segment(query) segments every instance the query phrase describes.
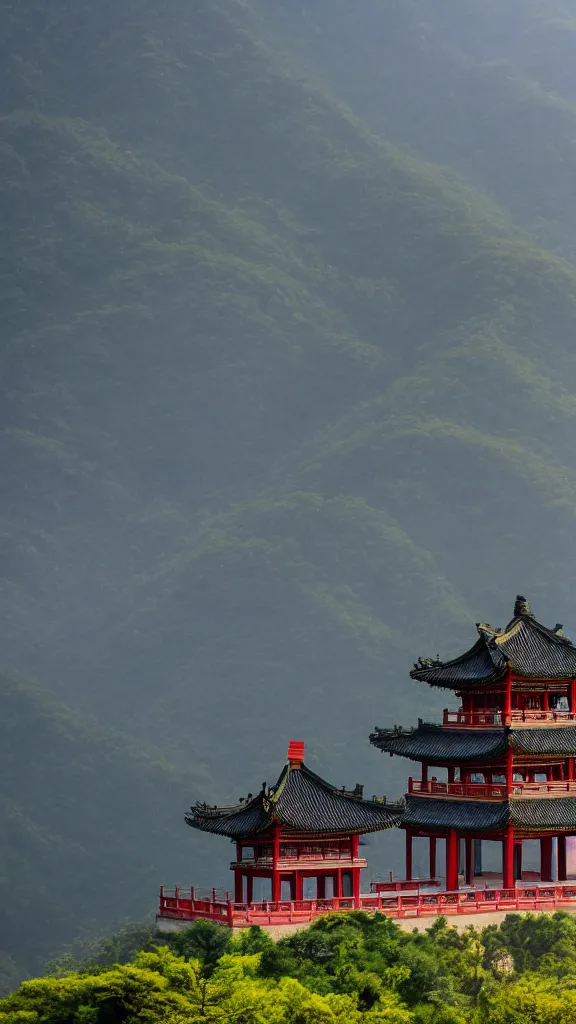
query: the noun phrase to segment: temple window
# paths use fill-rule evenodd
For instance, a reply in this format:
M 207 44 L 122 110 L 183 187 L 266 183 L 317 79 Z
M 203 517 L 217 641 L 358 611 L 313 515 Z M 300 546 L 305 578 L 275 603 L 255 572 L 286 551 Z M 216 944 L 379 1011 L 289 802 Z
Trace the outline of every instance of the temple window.
M 272 901 L 272 882 L 271 878 L 266 878 L 254 877 L 253 882 L 253 901 L 255 902 Z
M 353 893 L 352 878 L 352 874 L 347 871 L 342 873 L 342 897 L 351 897 Z
M 303 880 L 303 899 L 316 899 L 318 890 L 318 881 L 316 876 L 311 877 L 305 877 Z

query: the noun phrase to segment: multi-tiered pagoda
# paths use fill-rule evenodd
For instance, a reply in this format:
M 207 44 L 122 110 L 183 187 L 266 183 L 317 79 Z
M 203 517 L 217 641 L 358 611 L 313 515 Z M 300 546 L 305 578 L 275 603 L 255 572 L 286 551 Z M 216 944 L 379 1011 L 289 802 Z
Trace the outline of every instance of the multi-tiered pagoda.
M 566 837 L 576 834 L 576 649 L 557 625 L 551 630 L 535 620 L 524 597 L 517 598 L 512 621 L 502 630 L 478 623 L 478 639 L 471 649 L 453 661 L 418 660 L 411 677 L 452 692 L 461 703 L 457 710 L 445 710 L 442 724 L 419 723 L 416 729 L 379 729 L 369 738 L 377 748 L 421 764 L 420 778 L 410 777 L 405 802 L 393 806 L 382 799 L 365 800 L 361 787 L 336 789 L 305 766 L 303 743 L 290 742 L 287 761 L 276 783 L 228 808 L 197 803 L 185 818 L 193 828 L 229 838 L 235 845 L 233 890 L 161 889 L 158 924 L 167 928 L 203 917 L 233 927 L 300 927 L 328 910 L 377 910 L 399 918 L 444 913 L 552 909 L 576 904 L 576 886 L 566 883 L 567 867 Z M 368 894 L 360 892 L 360 875 L 367 862 L 359 855 L 359 836 L 397 826 L 406 831 L 406 878 L 373 883 Z M 482 842 L 489 840 L 502 844 L 502 867 L 491 888 L 482 885 Z M 415 836 L 429 839 L 429 879 L 413 877 L 412 849 Z M 522 844 L 527 839 L 540 840 L 540 872 L 522 872 Z M 445 869 L 437 870 L 437 839 L 445 840 Z
M 406 879 L 412 878 L 412 838 L 428 837 L 430 878 L 437 876 L 436 841 L 444 838 L 446 851 L 445 880 L 448 892 L 459 888 L 460 849 L 464 846 L 464 882 L 470 886 L 481 872 L 481 840 L 496 840 L 502 844 L 502 886 L 510 890 L 522 876 L 522 844 L 525 839 L 540 840 L 540 880 L 566 880 L 566 836 L 576 835 L 576 649 L 563 634 L 560 623 L 550 630 L 535 619 L 525 598 L 517 597 L 513 618 L 503 630 L 477 624 L 478 638 L 471 650 L 448 662 L 420 659 L 411 673 L 412 678 L 453 692 L 462 704 L 457 711 L 445 711 L 442 725 L 419 723 L 415 729 L 378 729 L 369 739 L 379 749 L 421 764 L 420 778 L 409 778 L 405 812 L 399 825 L 406 833 Z M 440 781 L 438 770 L 447 777 Z

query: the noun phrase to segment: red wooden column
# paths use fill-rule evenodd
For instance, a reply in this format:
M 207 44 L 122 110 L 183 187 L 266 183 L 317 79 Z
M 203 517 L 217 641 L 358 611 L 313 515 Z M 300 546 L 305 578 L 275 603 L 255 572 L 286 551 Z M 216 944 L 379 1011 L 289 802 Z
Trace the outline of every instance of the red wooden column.
M 465 841 L 465 880 L 467 885 L 473 885 L 474 870 L 473 847 L 473 839 L 466 836 Z
M 543 695 L 543 711 L 548 712 L 549 710 L 549 693 L 547 689 L 545 689 Z
M 354 868 L 352 873 L 353 877 L 353 892 L 354 904 L 356 908 L 360 908 L 361 898 L 360 900 L 361 886 L 361 868 Z
M 356 908 L 360 906 L 361 868 L 353 867 L 352 875 L 353 881 L 353 895 Z M 351 835 L 351 848 L 353 861 L 357 860 L 359 855 L 359 835 Z
M 506 787 L 509 794 L 513 787 L 513 753 L 510 748 L 507 752 L 506 761 Z
M 250 904 L 253 902 L 253 878 L 252 873 L 247 873 L 247 903 Z
M 565 881 L 567 877 L 567 867 L 566 844 L 566 835 L 561 835 L 557 837 L 558 861 L 558 881 Z
M 431 836 L 429 839 L 429 875 L 430 879 L 434 879 L 436 876 L 436 837 Z
M 552 836 L 544 836 L 540 838 L 540 873 L 541 881 L 548 882 L 552 880 Z
M 514 853 L 514 874 L 515 878 L 522 879 L 522 855 L 523 851 L 522 840 L 515 840 Z
M 406 847 L 406 857 L 405 876 L 406 880 L 412 880 L 412 833 L 410 829 L 406 829 L 405 839 Z
M 281 894 L 281 878 L 279 869 L 280 849 L 280 826 L 276 823 L 275 828 L 273 842 L 273 864 L 272 887 L 272 901 L 276 903 L 280 902 Z
M 455 829 L 450 829 L 446 841 L 446 887 L 447 891 L 456 891 L 458 888 L 458 837 Z
M 423 761 L 421 771 L 421 776 L 422 788 L 425 792 L 428 788 L 428 764 Z
M 242 883 L 242 872 L 240 868 L 234 868 L 234 888 L 235 892 L 234 896 L 235 902 L 242 903 L 243 890 Z M 236 862 L 240 863 L 242 859 L 242 845 L 240 842 L 236 842 Z
M 569 709 L 572 714 L 576 714 L 576 680 L 571 680 L 569 687 Z
M 506 680 L 506 687 L 504 695 L 503 720 L 503 725 L 510 725 L 511 721 L 512 701 L 512 674 L 509 669 Z
M 514 834 L 512 826 L 508 825 L 504 840 L 503 841 L 503 888 L 512 890 L 515 886 L 514 871 Z

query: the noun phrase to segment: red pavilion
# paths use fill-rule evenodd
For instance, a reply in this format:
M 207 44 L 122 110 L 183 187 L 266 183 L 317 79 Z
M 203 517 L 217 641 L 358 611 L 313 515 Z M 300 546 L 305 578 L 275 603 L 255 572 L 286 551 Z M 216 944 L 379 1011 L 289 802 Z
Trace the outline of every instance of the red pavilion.
M 304 764 L 304 743 L 291 741 L 288 749 L 287 762 L 274 786 L 267 788 L 265 784 L 259 793 L 230 807 L 196 804 L 186 816 L 187 823 L 194 828 L 228 838 L 235 844 L 235 855 L 231 865 L 234 876 L 234 893 L 187 890 L 161 891 L 160 918 L 225 918 L 226 923 L 237 927 L 256 922 L 264 914 L 267 922 L 282 922 L 288 915 L 291 922 L 308 920 L 325 910 L 360 908 L 360 872 L 368 863 L 359 854 L 359 836 L 398 825 L 404 804 L 390 805 L 383 799 L 364 800 L 362 786 L 358 785 L 352 790 L 338 789 L 315 774 Z
M 551 629 L 536 621 L 525 598 L 517 597 L 512 620 L 502 630 L 478 623 L 478 639 L 468 651 L 451 661 L 419 659 L 410 677 L 451 692 L 460 701 L 457 709 L 444 711 L 442 724 L 423 723 L 412 729 L 376 729 L 369 741 L 380 750 L 412 760 L 421 766 L 420 776 L 409 778 L 405 802 L 389 805 L 384 798 L 365 800 L 359 784 L 352 790 L 334 788 L 304 764 L 304 743 L 290 742 L 287 762 L 275 784 L 229 808 L 197 803 L 185 818 L 191 827 L 230 839 L 234 844 L 234 891 L 161 890 L 159 926 L 171 927 L 203 917 L 235 928 L 257 923 L 269 928 L 307 924 L 326 910 L 376 910 L 398 918 L 501 911 L 576 908 L 576 885 L 567 880 L 567 837 L 576 835 L 576 649 L 557 625 Z M 359 836 L 397 826 L 404 830 L 406 841 L 405 879 L 372 883 L 370 893 L 360 893 L 360 872 L 368 864 L 359 854 Z M 484 844 L 490 840 L 501 846 L 501 868 L 489 889 L 482 864 Z M 429 878 L 413 877 L 413 839 L 428 839 Z M 539 841 L 539 871 L 523 871 L 523 843 L 528 840 Z M 444 840 L 445 862 L 438 871 L 437 840 Z
M 464 847 L 464 881 L 469 886 L 482 872 L 482 841 L 497 840 L 502 846 L 502 887 L 510 890 L 522 876 L 522 841 L 536 838 L 540 844 L 540 881 L 551 882 L 554 872 L 559 882 L 566 880 L 566 837 L 576 834 L 576 649 L 563 634 L 560 623 L 551 630 L 535 620 L 525 598 L 517 597 L 513 618 L 503 630 L 478 623 L 478 640 L 464 655 L 447 662 L 419 659 L 410 677 L 453 692 L 462 702 L 457 711 L 444 710 L 443 725 L 420 723 L 414 730 L 378 729 L 369 739 L 381 750 L 411 759 L 421 765 L 420 778 L 409 778 L 406 808 L 400 824 L 406 835 L 406 879 L 412 876 L 412 837 L 428 837 L 430 877 L 436 877 L 436 839 L 445 839 L 446 859 L 444 875 L 448 892 L 458 889 L 461 839 Z M 435 769 L 446 769 L 447 781 L 439 781 Z M 557 851 L 555 868 L 552 863 L 553 847 Z

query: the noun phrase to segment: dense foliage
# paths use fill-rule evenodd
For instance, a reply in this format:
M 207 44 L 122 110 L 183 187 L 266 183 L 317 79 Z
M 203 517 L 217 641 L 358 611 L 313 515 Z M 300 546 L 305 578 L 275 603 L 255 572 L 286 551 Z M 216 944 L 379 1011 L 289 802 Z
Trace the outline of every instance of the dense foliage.
M 51 976 L 24 982 L 20 989 L 0 1003 L 0 1024 L 134 1024 L 138 1022 L 180 1024 L 207 1021 L 234 1022 L 238 1024 L 377 1024 L 525 1024 L 570 1024 L 576 1012 L 576 923 L 570 915 L 507 917 L 502 926 L 459 932 L 442 918 L 424 933 L 405 933 L 382 915 L 329 915 L 308 929 L 276 943 L 256 927 L 233 939 L 228 931 L 204 922 L 162 941 L 142 931 L 145 947 L 138 952 L 131 944 L 137 933 L 109 942 L 92 961 L 54 966 Z
M 1 379 L 0 635 L 3 664 L 42 684 L 1 684 L 0 698 L 16 731 L 1 738 L 0 826 L 7 838 L 0 874 L 0 982 L 8 984 L 78 932 L 153 908 L 158 883 L 225 882 L 226 843 L 204 845 L 185 830 L 181 816 L 193 798 L 233 800 L 275 777 L 290 736 L 307 740 L 309 762 L 338 785 L 364 781 L 367 793 L 401 793 L 407 768 L 370 750 L 365 738 L 374 725 L 434 717 L 446 698 L 402 685 L 415 656 L 457 653 L 477 619 L 507 620 L 517 590 L 525 591 L 540 619 L 570 623 L 574 586 L 576 466 L 572 441 L 576 411 L 574 216 L 574 0 L 365 0 L 162 0 L 20 0 L 3 5 L 0 45 L 0 252 Z M 399 867 L 392 835 L 372 870 Z

